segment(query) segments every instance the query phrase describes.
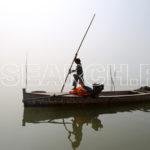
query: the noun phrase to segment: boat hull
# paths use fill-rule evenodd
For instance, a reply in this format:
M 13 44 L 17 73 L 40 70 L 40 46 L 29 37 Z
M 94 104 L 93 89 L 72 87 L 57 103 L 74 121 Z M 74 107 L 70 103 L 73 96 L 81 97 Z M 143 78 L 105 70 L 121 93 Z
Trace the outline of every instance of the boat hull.
M 43 106 L 68 105 L 101 105 L 106 104 L 125 103 L 130 103 L 141 102 L 145 102 L 150 101 L 150 92 L 146 92 L 130 91 L 124 91 L 106 92 L 108 91 L 102 92 L 100 96 L 96 98 L 93 98 L 89 96 L 83 97 L 75 95 L 71 95 L 63 94 L 62 95 L 51 93 L 42 93 L 26 92 L 25 88 L 24 90 L 23 88 L 23 102 L 25 107 L 38 106 Z

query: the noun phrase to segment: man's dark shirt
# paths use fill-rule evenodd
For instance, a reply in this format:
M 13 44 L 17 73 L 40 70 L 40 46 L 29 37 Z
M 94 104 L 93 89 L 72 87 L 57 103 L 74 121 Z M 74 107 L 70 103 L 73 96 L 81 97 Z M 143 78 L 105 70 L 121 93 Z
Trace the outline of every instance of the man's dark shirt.
M 77 64 L 76 69 L 77 75 L 83 75 L 83 71 L 82 66 L 81 64 Z

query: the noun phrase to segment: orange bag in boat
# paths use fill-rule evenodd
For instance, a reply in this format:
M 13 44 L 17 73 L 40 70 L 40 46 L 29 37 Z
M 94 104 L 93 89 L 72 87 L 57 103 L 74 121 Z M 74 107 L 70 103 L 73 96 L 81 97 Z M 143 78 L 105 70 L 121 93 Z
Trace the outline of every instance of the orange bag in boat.
M 71 94 L 75 94 L 81 96 L 87 96 L 91 94 L 91 92 L 90 92 L 92 89 L 86 86 L 80 86 L 82 87 L 78 87 L 78 88 L 74 90 L 69 92 Z

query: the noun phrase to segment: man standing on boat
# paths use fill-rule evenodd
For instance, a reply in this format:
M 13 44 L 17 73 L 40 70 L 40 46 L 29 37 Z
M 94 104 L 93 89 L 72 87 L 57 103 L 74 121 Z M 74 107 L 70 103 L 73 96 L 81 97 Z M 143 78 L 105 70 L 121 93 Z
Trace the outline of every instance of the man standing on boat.
M 74 86 L 73 90 L 75 90 L 77 86 L 77 83 L 79 80 L 79 84 L 82 86 L 84 86 L 83 72 L 82 65 L 81 66 L 81 61 L 78 57 L 77 59 L 76 57 L 75 62 L 77 65 L 75 70 L 69 70 L 69 74 L 70 73 L 76 72 L 77 73 L 73 75 L 74 77 L 73 86 Z

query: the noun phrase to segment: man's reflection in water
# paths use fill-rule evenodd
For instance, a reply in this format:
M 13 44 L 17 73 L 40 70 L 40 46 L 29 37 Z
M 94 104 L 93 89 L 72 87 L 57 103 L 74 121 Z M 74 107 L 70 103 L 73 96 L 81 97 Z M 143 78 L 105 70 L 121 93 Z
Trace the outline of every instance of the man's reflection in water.
M 64 122 L 65 129 L 69 132 L 67 133 L 69 133 L 68 138 L 72 145 L 72 147 L 74 150 L 79 147 L 80 143 L 82 139 L 82 132 L 83 124 L 85 124 L 86 122 L 87 126 L 90 122 L 92 124 L 92 128 L 96 131 L 98 131 L 99 128 L 103 128 L 103 125 L 102 125 L 100 120 L 97 117 L 93 118 L 76 117 L 75 117 L 74 118 L 72 121 L 72 131 L 68 130 L 67 126 L 66 126 Z M 72 140 L 72 137 L 74 137 L 74 140 Z

